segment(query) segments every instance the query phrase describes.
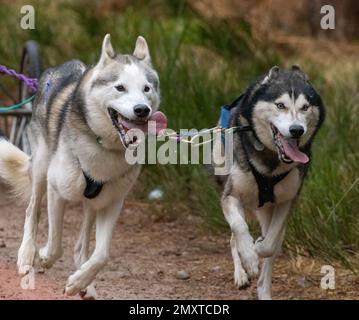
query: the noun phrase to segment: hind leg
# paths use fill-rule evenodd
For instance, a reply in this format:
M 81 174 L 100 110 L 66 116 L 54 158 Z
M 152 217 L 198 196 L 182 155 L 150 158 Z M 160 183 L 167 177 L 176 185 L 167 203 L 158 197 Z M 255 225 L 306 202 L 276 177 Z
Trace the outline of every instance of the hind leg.
M 43 268 L 49 268 L 61 257 L 63 252 L 62 247 L 63 218 L 64 216 L 65 202 L 52 187 L 48 182 L 47 192 L 48 196 L 48 240 L 46 246 L 40 249 L 39 252 L 40 263 Z
M 36 237 L 41 211 L 40 209 L 41 201 L 46 190 L 46 167 L 44 167 L 44 163 L 46 163 L 46 158 L 39 153 L 39 157 L 34 158 L 31 168 L 32 174 L 32 192 L 30 201 L 26 211 L 23 237 L 22 242 L 18 251 L 17 265 L 19 274 L 27 274 L 33 266 L 34 260 L 36 253 Z
M 88 259 L 89 255 L 89 244 L 92 230 L 96 215 L 96 212 L 85 203 L 84 204 L 84 215 L 79 237 L 79 238 L 75 246 L 74 253 L 74 259 L 76 268 L 80 269 L 81 265 L 85 263 Z M 83 299 L 96 299 L 97 295 L 94 282 L 93 282 L 85 288 L 87 289 L 81 290 L 80 294 Z

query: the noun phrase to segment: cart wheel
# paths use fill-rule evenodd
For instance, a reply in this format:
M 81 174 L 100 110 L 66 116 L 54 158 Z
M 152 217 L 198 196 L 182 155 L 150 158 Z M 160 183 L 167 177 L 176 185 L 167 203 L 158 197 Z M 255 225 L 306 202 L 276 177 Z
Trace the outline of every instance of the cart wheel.
M 41 58 L 39 44 L 35 41 L 31 40 L 26 42 L 23 50 L 21 64 L 20 72 L 31 78 L 35 78 L 39 79 L 41 74 Z M 25 82 L 21 81 L 20 84 L 19 96 L 21 101 L 22 101 L 30 97 L 34 94 L 26 85 Z M 27 104 L 24 106 L 31 105 L 31 102 Z
M 41 74 L 41 60 L 40 49 L 38 43 L 31 40 L 26 42 L 23 51 L 22 55 L 20 72 L 28 77 L 33 78 L 39 79 Z M 29 123 L 30 121 L 30 117 L 23 115 L 18 115 L 14 120 L 12 125 L 10 137 L 10 141 L 24 151 L 25 153 L 30 154 L 31 152 L 29 140 L 27 132 Z M 34 93 L 26 85 L 24 81 L 20 81 L 19 88 L 19 100 L 23 101 L 31 97 Z M 32 109 L 32 102 L 30 102 L 21 107 L 31 111 Z

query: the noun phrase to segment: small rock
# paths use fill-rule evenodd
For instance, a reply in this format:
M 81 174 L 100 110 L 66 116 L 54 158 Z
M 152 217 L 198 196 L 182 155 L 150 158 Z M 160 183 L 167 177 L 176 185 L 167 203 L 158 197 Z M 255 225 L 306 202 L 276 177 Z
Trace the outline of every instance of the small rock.
M 212 271 L 217 272 L 221 270 L 221 267 L 220 266 L 216 266 L 212 268 Z
M 182 280 L 186 280 L 190 278 L 190 276 L 188 272 L 184 270 L 181 270 L 177 272 L 176 277 L 177 279 Z
M 306 288 L 310 286 L 310 284 L 305 276 L 304 276 L 302 277 L 301 277 L 298 279 L 297 280 L 298 285 L 302 287 L 302 288 Z
M 163 193 L 162 189 L 161 189 L 157 187 L 158 188 L 153 189 L 148 195 L 148 199 L 151 200 L 161 200 L 163 197 Z
M 129 272 L 127 271 L 120 271 L 117 273 L 117 277 L 120 278 L 127 278 L 131 276 Z

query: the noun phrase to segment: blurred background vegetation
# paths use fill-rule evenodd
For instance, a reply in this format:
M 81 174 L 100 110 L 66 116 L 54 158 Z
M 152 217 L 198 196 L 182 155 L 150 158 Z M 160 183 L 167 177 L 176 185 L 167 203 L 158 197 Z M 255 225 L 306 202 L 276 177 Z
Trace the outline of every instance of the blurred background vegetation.
M 44 67 L 57 65 L 69 59 L 77 58 L 89 64 L 97 62 L 103 37 L 107 33 L 111 33 L 113 45 L 120 53 L 132 52 L 136 38 L 140 34 L 146 37 L 150 47 L 154 65 L 159 72 L 161 81 L 162 108 L 169 118 L 169 127 L 176 130 L 183 128 L 206 128 L 214 126 L 219 116 L 219 106 L 230 102 L 240 94 L 252 80 L 276 64 L 284 67 L 298 64 L 305 70 L 323 97 L 327 107 L 327 120 L 314 145 L 312 167 L 290 222 L 285 244 L 288 253 L 308 255 L 326 260 L 340 262 L 351 270 L 359 265 L 355 255 L 359 252 L 359 122 L 359 84 L 358 1 L 325 1 L 336 6 L 336 30 L 326 31 L 320 29 L 320 8 L 324 1 L 244 0 L 162 1 L 158 0 L 142 1 L 109 0 L 105 1 L 81 0 L 36 1 L 0 0 L 0 63 L 18 70 L 23 43 L 30 38 L 41 43 Z M 155 188 L 163 190 L 165 196 L 152 207 L 163 218 L 175 218 L 180 215 L 198 216 L 199 225 L 215 232 L 223 232 L 227 227 L 221 213 L 218 190 L 201 165 L 154 165 L 145 167 L 137 187 L 138 201 L 148 201 L 148 193 Z M 20 26 L 20 7 L 31 3 L 36 9 L 36 30 L 22 30 Z M 16 92 L 16 84 L 10 79 L 2 77 L 0 82 L 9 86 Z

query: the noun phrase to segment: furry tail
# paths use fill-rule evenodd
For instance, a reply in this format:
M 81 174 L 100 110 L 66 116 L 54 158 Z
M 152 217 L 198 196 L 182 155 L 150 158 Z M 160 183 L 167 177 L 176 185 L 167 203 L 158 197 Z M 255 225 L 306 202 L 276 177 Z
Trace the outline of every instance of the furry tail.
M 0 177 L 12 187 L 14 195 L 24 201 L 26 201 L 30 198 L 31 192 L 31 181 L 29 171 L 30 157 L 25 153 L 11 143 L 4 139 L 0 139 Z

